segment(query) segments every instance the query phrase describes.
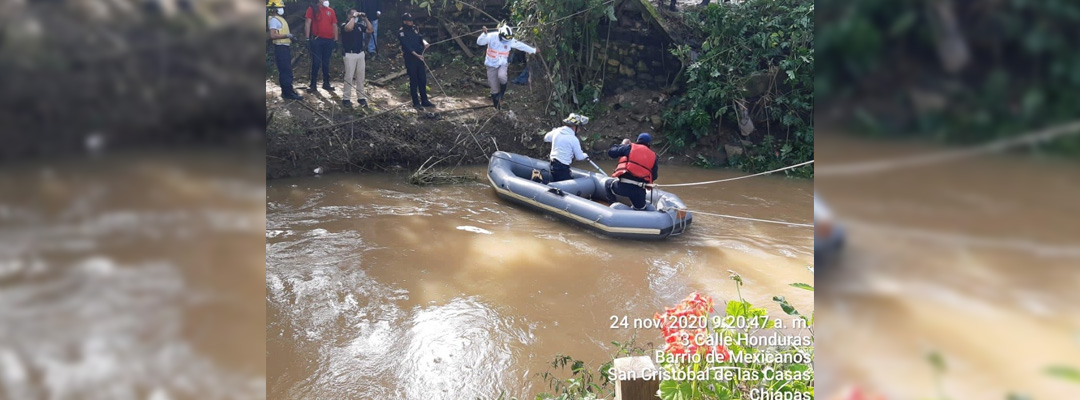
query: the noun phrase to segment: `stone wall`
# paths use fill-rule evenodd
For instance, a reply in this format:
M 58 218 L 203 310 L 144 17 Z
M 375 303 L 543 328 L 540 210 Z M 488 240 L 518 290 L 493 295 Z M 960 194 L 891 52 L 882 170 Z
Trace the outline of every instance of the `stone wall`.
M 612 93 L 636 88 L 657 89 L 667 86 L 673 81 L 681 66 L 677 58 L 670 54 L 669 50 L 673 45 L 673 41 L 652 5 L 648 1 L 638 0 L 624 0 L 616 2 L 616 20 L 610 27 L 610 40 L 606 57 L 604 53 L 605 44 L 603 39 L 594 44 L 599 62 L 597 67 L 605 69 L 605 92 Z M 609 27 L 605 22 L 598 28 L 599 36 L 607 36 Z

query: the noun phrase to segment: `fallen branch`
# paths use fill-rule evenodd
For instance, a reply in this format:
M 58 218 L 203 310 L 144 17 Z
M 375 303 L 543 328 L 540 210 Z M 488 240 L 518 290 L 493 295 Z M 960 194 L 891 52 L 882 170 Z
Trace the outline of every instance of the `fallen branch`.
M 309 128 L 309 132 L 310 131 L 333 128 L 357 122 L 378 116 L 400 108 L 407 103 L 403 103 L 391 108 L 377 113 L 354 119 L 337 123 L 332 123 L 327 125 L 323 125 Z
M 379 86 L 385 86 L 388 82 L 407 74 L 407 70 L 402 70 L 376 80 L 370 81 L 370 83 Z
M 438 112 L 439 114 L 443 114 L 460 111 L 473 110 L 489 108 L 490 108 L 494 107 L 491 105 L 482 105 L 478 106 L 475 106 L 465 107 L 447 110 Z
M 431 156 L 407 179 L 409 183 L 415 185 L 448 184 L 458 184 L 477 179 L 475 175 L 455 175 L 451 172 L 439 171 L 431 171 L 436 165 L 449 158 L 449 155 L 429 164 L 435 156 Z
M 475 6 L 463 1 L 459 1 L 458 3 L 465 5 L 478 11 L 489 18 L 493 21 L 495 22 L 496 26 L 501 23 L 501 21 L 495 18 L 481 9 Z
M 326 116 L 304 102 L 303 101 L 299 101 L 298 103 L 309 109 L 311 111 L 317 115 L 327 120 L 328 122 L 333 123 L 332 119 Z
M 473 58 L 475 56 L 472 52 L 465 44 L 455 32 L 451 29 L 449 24 L 442 17 L 439 20 L 443 27 L 459 46 L 469 58 Z

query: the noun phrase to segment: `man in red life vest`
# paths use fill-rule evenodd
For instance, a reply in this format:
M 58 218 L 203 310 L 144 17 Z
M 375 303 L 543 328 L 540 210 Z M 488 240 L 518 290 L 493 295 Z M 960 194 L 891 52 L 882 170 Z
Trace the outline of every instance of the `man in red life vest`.
M 629 198 L 635 210 L 644 210 L 646 206 L 646 187 L 651 188 L 651 184 L 658 178 L 657 156 L 651 149 L 651 135 L 647 133 L 641 133 L 638 137 L 636 143 L 630 143 L 629 139 L 625 139 L 621 144 L 609 148 L 608 155 L 613 158 L 618 158 L 619 162 L 612 176 L 617 179 L 609 182 L 607 187 L 610 198 L 615 198 L 615 195 Z

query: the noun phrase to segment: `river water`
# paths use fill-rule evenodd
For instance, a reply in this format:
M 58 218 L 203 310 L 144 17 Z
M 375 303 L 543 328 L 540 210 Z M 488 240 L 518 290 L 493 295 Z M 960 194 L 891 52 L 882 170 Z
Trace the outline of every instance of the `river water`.
M 499 200 L 486 182 L 423 187 L 406 184 L 402 175 L 365 173 L 267 181 L 266 209 L 266 337 L 269 398 L 464 399 L 497 397 L 500 393 L 527 399 L 548 389 L 540 376 L 559 353 L 569 355 L 599 367 L 616 350 L 609 342 L 636 339 L 641 346 L 660 342 L 658 329 L 611 329 L 611 316 L 646 319 L 697 290 L 713 296 L 718 302 L 737 298 L 728 270 L 740 272 L 746 284 L 741 291 L 748 301 L 767 307 L 772 315 L 783 315 L 771 298 L 781 294 L 806 314 L 813 310 L 813 293 L 787 286 L 798 281 L 813 284 L 812 229 L 697 216 L 686 234 L 661 242 L 625 242 L 609 239 Z M 694 210 L 803 223 L 812 221 L 813 181 L 769 176 L 716 185 L 673 189 Z M 701 181 L 741 175 L 734 171 L 663 166 L 661 183 Z M 466 170 L 482 175 L 482 168 Z
M 0 399 L 265 399 L 263 260 L 264 174 L 261 154 L 203 151 L 177 155 L 173 153 L 145 153 L 51 162 L 32 162 L 0 168 Z
M 1020 155 L 988 155 L 947 163 L 900 169 L 874 174 L 843 176 L 817 175 L 815 185 L 849 229 L 848 246 L 838 267 L 819 282 L 817 294 L 818 393 L 831 393 L 850 383 L 878 391 L 890 399 L 937 398 L 938 388 L 927 354 L 935 352 L 943 357 L 947 370 L 939 377 L 946 396 L 958 399 L 1004 399 L 1008 393 L 1025 394 L 1037 399 L 1080 398 L 1080 386 L 1049 376 L 1046 368 L 1057 365 L 1080 368 L 1080 214 L 1080 165 L 1076 161 Z M 922 144 L 862 139 L 837 134 L 817 136 L 818 168 L 872 159 L 924 155 L 943 150 Z

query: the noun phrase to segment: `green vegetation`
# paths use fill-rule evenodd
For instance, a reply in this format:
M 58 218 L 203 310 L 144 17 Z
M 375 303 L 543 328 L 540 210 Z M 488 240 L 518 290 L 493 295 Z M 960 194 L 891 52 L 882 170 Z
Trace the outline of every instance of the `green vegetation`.
M 1075 119 L 1080 112 L 1080 37 L 1074 33 L 1080 21 L 1080 2 L 1068 0 L 1009 0 L 990 2 L 951 1 L 958 35 L 949 36 L 936 10 L 919 2 L 826 0 L 818 2 L 822 10 L 818 20 L 818 47 L 822 54 L 815 82 L 818 103 L 840 104 L 863 132 L 886 135 L 915 134 L 951 143 L 973 143 L 1023 133 L 1034 129 Z M 954 73 L 947 73 L 937 49 L 949 41 L 948 36 L 965 46 L 970 54 L 970 60 Z M 1080 155 L 1080 138 L 1072 137 L 1051 142 L 1042 148 L 1056 152 Z
M 813 125 L 814 89 L 814 2 L 807 0 L 778 0 L 765 2 L 750 2 L 737 6 L 713 4 L 697 13 L 688 13 L 685 22 L 705 38 L 696 61 L 690 58 L 691 49 L 685 45 L 673 48 L 671 53 L 683 60 L 686 94 L 666 111 L 664 116 L 667 138 L 679 149 L 701 142 L 707 137 L 727 137 L 727 142 L 739 142 L 739 121 L 749 119 L 764 136 L 740 156 L 731 157 L 731 164 L 751 173 L 774 169 L 813 159 L 814 131 Z M 812 169 L 807 167 L 789 171 L 795 175 L 812 176 Z
M 542 67 L 548 74 L 554 89 L 551 99 L 552 115 L 576 112 L 592 116 L 596 116 L 605 76 L 593 44 L 606 42 L 604 33 L 598 30 L 600 21 L 616 22 L 613 4 L 607 0 L 511 0 L 510 6 L 512 24 L 528 28 L 517 31 L 518 37 L 543 49 L 539 58 Z

